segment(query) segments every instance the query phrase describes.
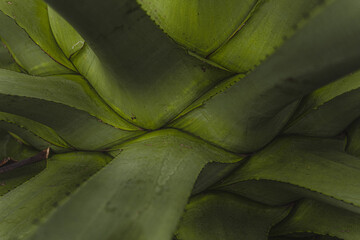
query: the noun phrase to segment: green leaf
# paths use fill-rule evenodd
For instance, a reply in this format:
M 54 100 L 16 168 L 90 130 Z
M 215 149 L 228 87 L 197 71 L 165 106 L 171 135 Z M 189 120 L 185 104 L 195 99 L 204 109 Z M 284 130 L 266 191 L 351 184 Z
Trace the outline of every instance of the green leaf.
M 38 227 L 39 223 L 45 220 L 58 205 L 63 203 L 66 198 L 83 182 L 109 162 L 111 158 L 106 155 L 98 153 L 91 153 L 73 152 L 75 153 L 60 154 L 53 157 L 48 160 L 48 164 L 46 169 L 36 176 L 12 191 L 0 198 L 0 238 L 5 240 L 22 239 L 27 239 Z
M 0 112 L 0 127 L 14 133 L 23 139 L 28 143 L 40 150 L 45 149 L 50 146 L 55 144 L 55 149 L 70 148 L 70 147 L 55 131 L 48 127 L 44 125 L 26 118 L 4 112 Z
M 33 42 L 26 41 L 29 43 L 28 48 L 35 48 L 34 43 L 38 45 L 44 53 L 48 54 L 57 63 L 68 69 L 67 71 L 76 71 L 74 67 L 64 54 L 57 44 L 51 30 L 47 9 L 47 6 L 43 0 L 34 0 L 28 1 L 24 4 L 23 0 L 12 0 L 8 1 L 0 1 L 0 10 L 15 21 L 17 26 L 17 30 L 9 21 L 6 21 L 2 16 L 1 25 L 1 30 L 11 31 L 7 37 L 15 38 L 14 31 L 17 32 L 22 29 L 30 36 L 31 40 L 25 38 L 23 32 L 21 38 L 17 39 L 13 39 L 16 48 L 23 48 L 16 53 L 16 57 L 23 57 L 24 51 L 21 50 L 33 51 L 37 52 L 35 56 L 33 54 L 33 61 L 40 61 L 36 58 L 46 57 L 39 52 L 39 49 L 28 49 L 24 48 L 24 43 L 27 39 Z M 0 36 L 3 37 L 1 31 Z
M 0 197 L 16 187 L 34 176 L 44 169 L 45 165 L 46 165 L 44 161 L 30 165 L 26 168 L 18 168 L 13 171 L 4 173 L 0 173 Z M 0 162 L 9 157 L 14 160 L 19 161 L 23 160 L 32 156 L 36 155 L 36 150 L 19 142 L 6 132 L 0 130 Z
M 290 207 L 271 207 L 250 201 L 244 198 L 227 193 L 216 193 L 211 193 L 198 195 L 192 198 L 185 211 L 176 234 L 179 240 L 200 240 L 217 239 L 236 240 L 240 239 L 253 240 L 267 240 L 270 227 L 283 219 L 289 213 Z
M 84 38 L 91 48 L 85 46 L 72 60 L 81 74 L 85 76 L 100 95 L 115 111 L 128 120 L 145 129 L 156 129 L 161 127 L 177 115 L 195 100 L 219 82 L 233 74 L 212 66 L 190 55 L 182 48 L 169 39 L 140 7 L 136 1 L 131 0 L 123 1 L 111 0 L 104 3 L 99 0 L 77 1 L 50 1 L 50 5 L 75 27 Z
M 231 163 L 223 163 L 215 162 L 209 163 L 204 167 L 199 175 L 192 191 L 192 195 L 194 195 L 204 191 L 217 182 L 227 176 L 243 163 L 243 161 L 239 161 L 241 162 Z
M 360 71 L 358 71 L 316 90 L 304 99 L 300 107 L 285 131 L 285 133 L 312 136 L 331 137 L 340 133 L 353 121 L 360 116 Z
M 224 42 L 237 31 L 256 4 L 258 0 L 245 0 L 240 2 L 236 0 L 226 0 L 222 1 L 210 0 L 176 0 L 172 1 L 158 0 L 153 1 L 145 0 L 138 1 L 156 23 L 172 38 L 180 44 L 204 57 L 214 51 Z
M 21 70 L 19 66 L 16 63 L 9 52 L 6 46 L 6 45 L 0 43 L 0 68 L 5 69 L 11 70 L 14 71 L 21 72 Z
M 71 56 L 77 52 L 84 46 L 85 42 L 85 41 L 68 22 L 64 19 L 55 11 L 52 8 L 48 7 L 48 11 L 50 26 L 51 24 L 51 29 L 57 42 L 66 56 L 69 60 Z
M 66 75 L 50 77 L 35 77 L 0 69 L 0 111 L 6 112 L 28 118 L 48 126 L 53 129 L 68 143 L 73 147 L 86 150 L 103 149 L 113 144 L 117 144 L 126 139 L 142 134 L 136 127 L 122 119 L 105 104 L 96 94 L 86 81 L 79 76 L 75 75 Z
M 347 152 L 349 152 L 351 154 L 360 158 L 360 119 L 358 119 L 350 126 L 347 132 L 348 132 L 348 141 Z
M 238 30 L 219 48 L 210 55 L 207 56 L 208 59 L 217 63 L 233 71 L 245 73 L 252 70 L 270 55 L 274 53 L 276 49 L 284 43 L 284 39 L 293 35 L 299 27 L 303 25 L 308 19 L 309 15 L 317 9 L 318 5 L 321 7 L 324 1 L 322 0 L 300 0 L 295 1 L 279 0 L 259 0 L 257 6 L 247 19 L 242 22 Z M 225 5 L 225 3 L 218 1 L 220 6 L 220 4 Z M 226 13 L 224 16 L 229 17 Z M 234 6 L 234 4 L 228 6 Z
M 22 28 L 17 25 L 15 21 L 0 11 L 0 38 L 9 50 L 17 63 L 30 74 L 35 75 L 46 75 L 63 74 L 72 73 L 74 72 L 66 68 L 54 61 L 51 57 L 41 50 L 39 46 L 31 40 L 26 32 Z
M 294 233 L 313 233 L 335 237 L 347 240 L 358 240 L 360 237 L 360 231 L 359 227 L 360 223 L 360 215 L 343 209 L 339 208 L 317 201 L 306 199 L 297 204 L 296 208 L 293 211 L 288 218 L 271 230 L 271 235 L 286 235 Z
M 240 168 L 218 185 L 215 189 L 230 191 L 261 202 L 262 189 L 268 187 L 269 190 L 263 194 L 270 194 L 273 189 L 271 183 L 275 181 L 274 190 L 271 197 L 267 196 L 265 200 L 270 198 L 275 205 L 278 198 L 278 204 L 283 204 L 286 199 L 290 197 L 300 198 L 307 197 L 318 199 L 334 205 L 360 213 L 360 160 L 357 158 L 344 152 L 344 141 L 332 139 L 301 137 L 285 137 L 277 140 L 263 150 L 256 154 Z M 251 192 L 244 192 L 241 184 L 238 189 L 238 183 L 245 183 L 249 181 L 255 181 L 261 186 L 264 180 L 268 184 L 259 189 L 255 189 Z
M 116 239 L 120 237 L 125 240 L 153 240 L 166 240 L 170 239 L 180 218 L 198 174 L 206 163 L 211 161 L 234 162 L 242 159 L 237 156 L 216 148 L 197 139 L 175 130 L 162 130 L 147 134 L 137 139 L 122 145 L 120 154 L 107 166 L 95 175 L 75 193 L 69 201 L 57 210 L 54 214 L 39 230 L 32 238 L 37 240 L 46 239 Z
M 319 8 L 307 22 L 307 24 L 302 27 L 259 67 L 245 78 L 239 80 L 232 87 L 220 92 L 206 101 L 200 106 L 175 121 L 171 126 L 191 133 L 234 152 L 253 152 L 263 147 L 281 131 L 297 106 L 297 101 L 303 96 L 331 82 L 360 68 L 360 24 L 353 24 L 356 19 L 360 20 L 359 7 L 357 0 L 346 0 L 342 1 L 327 1 L 325 5 Z M 233 78 L 242 78 L 241 74 Z

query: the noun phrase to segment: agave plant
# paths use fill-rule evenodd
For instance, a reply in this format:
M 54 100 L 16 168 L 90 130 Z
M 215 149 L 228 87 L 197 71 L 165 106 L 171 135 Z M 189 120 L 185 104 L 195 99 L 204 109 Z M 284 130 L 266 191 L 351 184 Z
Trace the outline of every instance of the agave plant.
M 261 240 L 360 239 L 360 2 L 355 0 L 49 0 L 0 0 L 0 38 L 3 44 L 0 49 L 0 239 L 63 240 Z

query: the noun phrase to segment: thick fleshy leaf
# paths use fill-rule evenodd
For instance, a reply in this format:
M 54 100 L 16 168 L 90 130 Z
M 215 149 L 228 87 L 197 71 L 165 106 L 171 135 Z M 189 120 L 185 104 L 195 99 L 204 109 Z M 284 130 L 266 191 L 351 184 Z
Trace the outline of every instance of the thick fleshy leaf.
M 358 240 L 360 237 L 360 215 L 349 211 L 316 201 L 307 199 L 300 202 L 295 208 L 289 217 L 274 228 L 272 230 L 270 234 L 273 235 L 286 235 L 296 233 L 313 233 L 335 237 L 347 240 Z
M 66 56 L 70 59 L 71 56 L 77 52 L 84 46 L 85 42 L 84 40 L 68 22 L 64 19 L 55 11 L 52 8 L 48 7 L 48 11 L 50 26 L 51 24 L 51 29 L 57 42 Z
M 132 0 L 122 1 L 112 0 L 104 2 L 99 0 L 74 1 L 70 0 L 58 1 L 49 0 L 50 5 L 61 14 L 79 31 L 91 48 L 85 46 L 72 60 L 77 68 L 89 81 L 96 90 L 109 105 L 128 120 L 143 128 L 150 129 L 156 129 L 164 125 L 182 111 L 193 101 L 220 81 L 230 76 L 229 72 L 214 67 L 192 56 L 166 36 L 140 7 L 137 2 Z
M 21 72 L 20 68 L 19 67 L 16 63 L 14 59 L 12 57 L 5 44 L 0 43 L 0 68 L 5 69 L 6 69 L 14 71 Z
M 269 231 L 271 227 L 282 220 L 289 213 L 290 207 L 270 207 L 245 199 L 241 197 L 226 193 L 216 193 L 211 193 L 198 195 L 191 199 L 190 203 L 186 207 L 185 212 L 179 225 L 179 229 L 176 233 L 178 240 L 202 240 L 217 239 L 236 240 L 240 239 L 253 240 L 267 240 Z
M 30 39 L 28 35 L 21 27 L 17 25 L 15 21 L 0 11 L 0 38 L 9 50 L 14 58 L 18 64 L 30 74 L 35 75 L 46 75 L 63 74 L 72 73 L 74 72 L 57 63 L 48 55 L 34 42 Z
M 285 199 L 294 194 L 298 198 L 306 197 L 314 198 L 360 213 L 360 159 L 344 152 L 345 145 L 343 141 L 335 139 L 311 138 L 307 137 L 285 137 L 276 141 L 260 152 L 255 155 L 240 168 L 218 185 L 216 189 L 225 190 L 240 194 L 258 201 L 262 201 L 260 192 L 265 186 L 259 189 L 255 189 L 251 192 L 243 192 L 244 186 L 237 187 L 237 183 L 245 183 L 249 181 L 271 181 L 266 183 L 269 189 L 264 195 L 271 194 L 272 187 L 271 182 L 277 183 L 274 187 L 274 191 L 271 196 L 265 199 L 272 199 L 272 204 L 277 204 L 276 199 L 278 199 L 278 204 L 283 204 Z M 284 194 L 277 193 L 283 190 Z M 262 182 L 257 182 L 260 186 Z M 283 185 L 279 187 L 276 185 Z
M 124 140 L 141 134 L 136 127 L 123 120 L 104 103 L 80 76 L 74 75 L 68 75 L 49 77 L 35 77 L 9 71 L 5 70 L 0 70 L 0 102 L 0 111 L 18 115 L 37 121 L 48 126 L 53 129 L 67 142 L 73 147 L 81 149 L 89 150 L 106 148 L 110 144 L 116 144 Z
M 349 139 L 348 141 L 347 152 L 349 152 L 351 154 L 360 158 L 360 119 L 358 119 L 351 125 L 347 132 L 348 132 Z
M 47 10 L 47 6 L 43 0 L 36 0 L 26 1 L 25 5 L 23 0 L 11 0 L 7 1 L 0 1 L 0 10 L 15 21 L 19 28 L 24 29 L 34 43 L 36 43 L 43 51 L 54 59 L 54 61 L 60 64 L 69 70 L 75 71 L 75 69 L 71 63 L 66 57 L 57 44 L 51 30 Z M 15 47 L 23 47 L 25 38 L 21 38 Z M 1 21 L 1 28 L 10 28 L 9 23 L 3 24 L 3 18 Z M 20 57 L 25 52 L 20 51 L 15 55 Z M 10 34 L 9 37 L 13 38 L 14 34 Z M 37 57 L 40 57 L 41 53 L 37 53 Z M 18 31 L 13 29 L 10 31 Z M 26 51 L 26 48 L 22 49 Z M 2 36 L 1 32 L 0 36 Z
M 360 68 L 360 24 L 353 24 L 356 19 L 360 20 L 360 6 L 356 0 L 346 0 L 342 1 L 329 1 L 323 6 L 308 20 L 306 25 L 300 29 L 260 66 L 245 78 L 238 81 L 231 87 L 207 100 L 199 107 L 178 119 L 171 126 L 184 130 L 225 148 L 235 152 L 253 152 L 266 145 L 284 126 L 296 107 L 296 101 L 304 95 Z
M 274 53 L 277 48 L 283 44 L 284 40 L 294 34 L 299 26 L 306 22 L 311 12 L 319 5 L 323 4 L 324 0 L 297 0 L 293 1 L 283 0 L 259 0 L 257 6 L 248 18 L 240 25 L 240 29 L 219 48 L 206 58 L 234 71 L 239 72 L 246 72 L 251 70 L 270 55 Z M 223 2 L 218 1 L 223 5 Z
M 334 136 L 340 133 L 353 121 L 360 116 L 360 70 L 321 88 L 312 93 L 304 99 L 295 116 L 285 131 L 285 133 L 313 136 L 329 137 Z
M 139 0 L 139 2 L 155 22 L 172 38 L 180 44 L 204 57 L 208 55 L 220 46 L 229 38 L 237 32 L 245 20 L 256 6 L 257 0 L 246 0 L 242 1 L 234 0 L 226 0 L 222 1 L 212 0 L 176 0 L 172 1 L 158 0 L 153 1 L 145 0 Z
M 0 163 L 4 163 L 3 161 L 9 158 L 16 161 L 21 161 L 37 154 L 36 150 L 19 142 L 6 132 L 1 130 L 0 133 Z M 0 173 L 0 196 L 4 195 L 11 190 L 34 176 L 44 169 L 45 165 L 45 162 L 41 162 L 28 166 L 30 167 L 16 169 L 10 172 Z M 1 166 L 5 166 L 6 162 L 5 164 Z
M 50 147 L 54 146 L 52 149 L 60 150 L 62 148 L 71 148 L 60 136 L 58 136 L 56 132 L 50 128 L 44 125 L 26 118 L 11 114 L 2 112 L 0 112 L 0 128 L 10 131 L 14 133 L 28 143 L 40 150 Z
M 74 194 L 70 200 L 56 211 L 54 215 L 50 218 L 32 238 L 37 240 L 46 239 L 116 239 L 120 238 L 124 240 L 166 240 L 170 239 L 180 218 L 198 174 L 205 164 L 212 161 L 233 162 L 242 159 L 237 156 L 216 148 L 197 139 L 175 130 L 162 130 L 147 134 L 122 146 L 120 154 L 107 166 L 94 176 Z
M 55 208 L 60 204 L 83 182 L 109 162 L 111 158 L 105 154 L 95 153 L 88 153 L 76 152 L 74 153 L 60 154 L 53 157 L 48 160 L 47 168 L 35 177 L 31 179 L 17 188 L 0 198 L 0 238 L 4 240 L 17 239 L 27 239 L 37 228 L 40 222 L 44 221 Z
M 215 162 L 209 163 L 204 167 L 199 175 L 192 191 L 192 195 L 194 195 L 206 190 L 207 189 L 211 186 L 227 176 L 243 163 L 243 161 L 239 162 L 233 163 L 221 163 Z

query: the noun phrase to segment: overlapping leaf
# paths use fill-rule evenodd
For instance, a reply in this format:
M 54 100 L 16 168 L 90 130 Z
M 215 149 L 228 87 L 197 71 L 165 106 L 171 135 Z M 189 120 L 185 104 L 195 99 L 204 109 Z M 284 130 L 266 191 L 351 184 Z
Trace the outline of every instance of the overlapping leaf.
M 176 234 L 179 240 L 197 240 L 220 239 L 235 240 L 239 239 L 256 240 L 267 240 L 269 231 L 271 227 L 282 220 L 289 212 L 290 207 L 271 207 L 250 201 L 241 197 L 226 193 L 218 193 L 213 193 L 203 194 L 192 198 L 186 209 Z
M 98 153 L 88 153 L 77 152 L 57 155 L 48 160 L 47 168 L 36 176 L 7 194 L 0 198 L 0 238 L 5 240 L 8 239 L 26 239 L 36 230 L 39 223 L 48 217 L 52 210 L 62 203 L 65 198 L 90 176 L 99 170 L 111 160 L 109 156 Z
M 360 25 L 352 23 L 360 16 L 358 1 L 346 0 L 344 1 L 328 1 L 321 7 L 315 11 L 304 26 L 300 29 L 260 66 L 245 78 L 240 80 L 231 87 L 223 91 L 204 102 L 202 106 L 195 109 L 171 124 L 171 126 L 182 129 L 221 146 L 232 151 L 245 152 L 255 151 L 267 144 L 284 126 L 296 108 L 296 101 L 301 97 L 320 87 L 354 71 L 360 67 L 360 51 L 358 42 L 360 41 Z
M 249 161 L 218 185 L 217 189 L 227 190 L 250 198 L 258 201 L 273 205 L 283 204 L 289 202 L 299 199 L 305 196 L 321 200 L 326 202 L 355 212 L 360 213 L 360 193 L 359 180 L 360 160 L 357 158 L 344 152 L 344 141 L 333 139 L 312 138 L 300 137 L 286 137 L 276 141 L 252 157 Z M 250 186 L 246 185 L 250 180 Z M 261 188 L 256 188 L 257 184 Z
M 57 210 L 52 218 L 42 226 L 32 239 L 101 239 L 151 240 L 155 239 L 162 240 L 170 239 L 185 206 L 196 178 L 205 164 L 212 161 L 231 162 L 242 160 L 238 156 L 227 153 L 195 138 L 174 130 L 162 130 L 147 134 L 121 146 L 121 150 L 117 150 L 113 154 L 117 156 L 112 162 L 97 174 L 92 177 L 65 205 Z

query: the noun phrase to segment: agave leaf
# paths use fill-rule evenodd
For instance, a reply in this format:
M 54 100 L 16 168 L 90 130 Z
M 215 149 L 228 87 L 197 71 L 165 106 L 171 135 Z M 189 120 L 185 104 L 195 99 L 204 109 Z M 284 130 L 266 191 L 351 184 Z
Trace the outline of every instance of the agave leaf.
M 360 230 L 358 226 L 360 225 L 360 215 L 343 209 L 339 208 L 317 201 L 306 199 L 297 204 L 296 208 L 293 211 L 288 218 L 271 230 L 271 235 L 286 235 L 294 233 L 313 233 L 335 237 L 348 240 L 355 240 L 359 239 Z
M 6 46 L 6 45 L 0 43 L 0 68 L 2 69 L 6 69 L 14 71 L 21 72 L 21 70 L 19 66 L 16 63 L 9 52 Z
M 216 148 L 190 136 L 174 130 L 162 130 L 147 134 L 122 146 L 120 154 L 107 166 L 94 176 L 74 194 L 68 202 L 58 209 L 55 213 L 39 230 L 32 238 L 37 240 L 46 239 L 115 239 L 120 238 L 126 240 L 134 239 L 138 240 L 149 239 L 166 240 L 170 239 L 185 206 L 194 183 L 200 171 L 206 163 L 211 161 L 234 162 L 242 159 L 237 156 Z
M 199 240 L 218 239 L 235 240 L 239 239 L 254 240 L 267 240 L 270 227 L 281 221 L 289 213 L 290 207 L 271 207 L 250 201 L 241 197 L 226 193 L 216 193 L 211 193 L 198 195 L 192 198 L 185 211 L 176 234 L 179 240 Z
M 294 118 L 285 131 L 285 133 L 314 136 L 329 137 L 334 136 L 340 133 L 353 121 L 360 116 L 360 70 L 321 88 L 312 93 L 304 99 Z
M 2 102 L 0 111 L 2 111 L 28 118 L 46 125 L 53 129 L 67 142 L 72 146 L 81 149 L 91 150 L 104 148 L 109 144 L 115 144 L 126 139 L 139 135 L 143 131 L 135 131 L 139 129 L 123 120 L 104 103 L 80 76 L 72 75 L 68 75 L 52 77 L 35 77 L 9 71 L 5 70 L 0 70 L 0 78 L 1 94 L 0 101 Z
M 179 0 L 171 1 L 157 0 L 153 1 L 145 0 L 139 0 L 139 2 L 155 22 L 174 40 L 188 49 L 204 57 L 217 49 L 224 42 L 237 31 L 244 21 L 256 6 L 257 0 L 248 0 L 242 1 L 232 0 L 218 1 L 214 0 L 206 1 Z
M 6 132 L 2 130 L 0 132 L 0 161 L 4 164 L 1 166 L 5 166 L 3 161 L 9 158 L 13 160 L 20 161 L 35 155 L 37 153 L 34 149 L 19 142 Z M 45 162 L 38 162 L 26 168 L 20 168 L 13 171 L 4 173 L 0 173 L 0 196 L 4 195 L 11 190 L 29 179 L 39 173 L 45 166 Z
M 57 149 L 66 148 L 70 148 L 69 144 L 66 143 L 55 131 L 48 127 L 44 125 L 26 118 L 19 116 L 3 112 L 0 112 L 0 128 L 5 129 L 14 133 L 20 137 L 28 143 L 40 150 L 51 146 L 52 150 Z
M 192 195 L 198 194 L 199 193 L 207 189 L 211 186 L 227 176 L 243 163 L 243 161 L 239 161 L 241 162 L 231 163 L 223 163 L 215 162 L 209 163 L 204 167 L 199 175 L 192 191 Z
M 71 63 L 66 57 L 57 44 L 52 33 L 47 12 L 47 6 L 43 0 L 36 0 L 26 1 L 25 5 L 22 0 L 0 1 L 0 11 L 4 13 L 15 21 L 19 28 L 23 28 L 30 37 L 43 51 L 54 59 L 54 61 L 71 71 L 75 71 L 75 69 Z M 13 38 L 16 31 L 18 31 L 11 22 L 5 20 L 2 15 L 1 24 L 1 30 L 12 31 L 6 36 Z M 16 48 L 24 48 L 16 52 L 16 57 L 22 57 L 26 49 L 22 46 L 27 40 L 22 33 L 20 39 L 13 39 Z M 38 57 L 43 57 L 37 49 L 36 50 L 32 49 L 33 61 L 36 61 Z M 34 48 L 33 44 L 27 45 L 27 48 Z M 1 32 L 0 37 L 5 37 Z
M 15 21 L 0 11 L 0 38 L 9 50 L 14 58 L 18 64 L 30 74 L 35 75 L 41 75 L 45 76 L 47 75 L 62 74 L 73 73 L 73 72 L 54 61 L 51 57 L 41 50 L 39 46 L 34 43 L 29 37 L 26 32 L 15 23 Z
M 48 6 L 48 11 L 50 26 L 51 24 L 51 29 L 58 44 L 66 56 L 66 57 L 70 59 L 72 55 L 79 51 L 84 45 L 85 41 L 68 22 L 59 15 L 56 11 L 49 7 Z
M 146 14 L 134 0 L 121 1 L 112 0 L 105 3 L 99 0 L 83 1 L 48 1 L 52 7 L 66 18 L 81 34 L 99 59 L 85 46 L 73 60 L 80 73 L 84 75 L 105 101 L 121 115 L 143 128 L 150 129 L 155 129 L 164 125 L 178 114 L 197 98 L 209 89 L 216 83 L 228 77 L 231 73 L 214 67 L 187 54 L 188 53 L 167 37 Z
M 321 7 L 324 1 L 322 0 L 297 0 L 293 1 L 281 0 L 259 0 L 253 12 L 241 24 L 237 32 L 233 35 L 220 47 L 210 55 L 207 58 L 233 71 L 240 72 L 247 72 L 251 70 L 270 55 L 274 53 L 277 48 L 283 44 L 284 40 L 292 35 L 300 25 L 307 21 L 308 14 L 318 7 Z M 222 1 L 218 3 L 224 4 Z
M 351 154 L 360 158 L 360 119 L 358 119 L 349 127 L 348 132 L 349 139 L 348 141 L 347 152 L 349 152 Z
M 59 154 L 54 156 L 48 160 L 47 168 L 38 175 L 7 194 L 0 198 L 0 238 L 5 240 L 12 239 L 27 239 L 31 233 L 36 230 L 40 222 L 47 218 L 50 213 L 53 210 L 66 199 L 69 194 L 73 191 L 83 182 L 109 162 L 111 158 L 105 154 L 97 153 L 91 153 L 75 152 L 73 153 Z
M 258 150 L 275 137 L 284 126 L 296 107 L 296 101 L 304 95 L 360 68 L 360 24 L 353 24 L 356 19 L 360 18 L 358 2 L 353 0 L 345 0 L 343 1 L 331 1 L 319 8 L 301 29 L 300 29 L 260 66 L 246 77 L 237 82 L 233 86 L 205 101 L 202 106 L 195 109 L 175 121 L 171 126 L 184 130 L 225 148 L 235 152 L 250 152 Z
M 277 140 L 266 148 L 255 155 L 240 168 L 218 185 L 215 189 L 226 190 L 243 195 L 242 185 L 238 188 L 236 183 L 264 180 L 278 182 L 275 186 L 275 191 L 271 199 L 280 198 L 279 204 L 283 203 L 282 197 L 288 197 L 292 195 L 305 196 L 312 198 L 320 199 L 331 204 L 360 213 L 360 186 L 360 160 L 357 158 L 344 152 L 344 141 L 331 139 L 314 138 L 304 137 L 285 137 Z M 246 192 L 246 197 L 253 198 L 251 192 Z M 284 190 L 285 194 L 277 196 L 280 191 Z M 258 196 L 262 193 L 258 192 L 255 200 L 259 200 Z M 269 190 L 263 194 L 271 194 Z M 273 187 L 268 182 L 268 187 Z M 283 185 L 281 188 L 276 185 Z M 267 186 L 259 189 L 260 191 Z M 261 185 L 261 181 L 257 184 Z

